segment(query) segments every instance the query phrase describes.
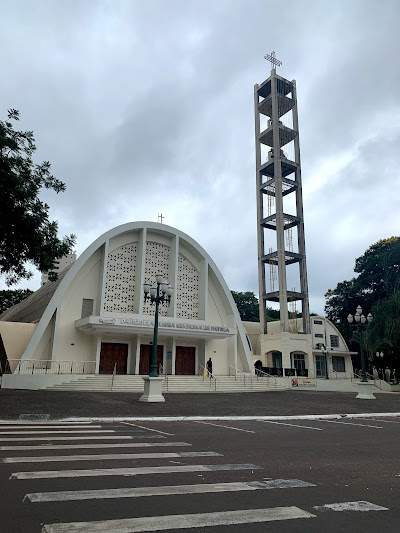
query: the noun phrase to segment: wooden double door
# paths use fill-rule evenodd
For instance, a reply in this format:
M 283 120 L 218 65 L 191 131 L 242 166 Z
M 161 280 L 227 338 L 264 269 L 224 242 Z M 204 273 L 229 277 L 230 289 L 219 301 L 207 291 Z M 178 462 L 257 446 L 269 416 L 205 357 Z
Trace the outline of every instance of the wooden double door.
M 196 351 L 195 347 L 187 346 L 176 346 L 175 371 L 175 375 L 196 375 Z
M 140 347 L 139 373 L 141 375 L 149 375 L 151 353 L 152 349 L 152 345 L 143 345 L 143 343 Z M 158 371 L 163 363 L 163 346 L 159 345 L 157 347 L 157 365 Z
M 99 372 L 101 374 L 112 374 L 115 366 L 116 374 L 127 374 L 128 354 L 128 344 L 106 342 L 102 342 L 101 345 Z

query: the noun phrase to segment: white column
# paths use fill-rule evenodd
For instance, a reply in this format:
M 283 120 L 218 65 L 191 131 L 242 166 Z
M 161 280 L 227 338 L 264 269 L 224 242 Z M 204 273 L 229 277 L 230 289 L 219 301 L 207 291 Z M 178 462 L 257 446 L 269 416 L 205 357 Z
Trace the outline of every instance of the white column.
M 172 363 L 171 374 L 174 375 L 175 375 L 175 371 L 176 355 L 176 341 L 174 336 L 172 339 Z
M 179 255 L 179 251 L 180 243 L 179 236 L 174 236 L 172 244 L 171 249 L 169 270 L 170 272 L 170 282 L 174 290 L 173 291 L 171 303 L 170 307 L 168 311 L 168 315 L 176 319 L 177 313 L 177 299 L 178 271 Z
M 144 297 L 143 291 L 143 287 L 145 272 L 146 243 L 147 239 L 147 230 L 148 229 L 144 228 L 140 233 L 137 252 L 136 272 L 135 289 L 135 294 L 134 309 L 136 313 L 141 314 L 143 313 Z
M 98 374 L 99 372 L 100 361 L 101 343 L 101 337 L 97 337 L 96 342 L 96 364 L 95 373 Z
M 103 250 L 103 258 L 101 276 L 101 285 L 100 300 L 98 308 L 100 316 L 103 313 L 104 309 L 105 292 L 106 276 L 107 260 L 108 256 L 109 244 L 109 239 L 107 239 L 104 245 Z
M 140 350 L 141 338 L 138 334 L 136 341 L 136 351 L 135 370 L 135 374 L 138 375 L 139 373 L 140 354 Z
M 208 307 L 208 263 L 207 259 L 203 259 L 201 263 L 200 279 L 199 296 L 199 318 L 203 320 L 207 321 Z

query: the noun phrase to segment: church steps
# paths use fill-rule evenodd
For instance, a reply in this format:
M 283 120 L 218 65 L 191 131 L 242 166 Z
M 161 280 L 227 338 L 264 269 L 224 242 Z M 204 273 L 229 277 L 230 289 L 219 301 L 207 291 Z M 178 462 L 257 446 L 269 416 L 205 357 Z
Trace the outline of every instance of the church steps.
M 261 378 L 258 379 L 253 376 L 241 377 L 236 379 L 232 376 L 216 376 L 216 380 L 203 379 L 203 376 L 173 376 L 169 375 L 167 379 L 164 379 L 163 386 L 164 392 L 188 393 L 231 392 L 243 392 L 277 390 L 288 388 L 288 384 L 286 379 Z M 129 392 L 143 392 L 143 376 L 135 375 L 118 375 L 113 377 L 110 375 L 86 375 L 84 376 L 69 376 L 65 382 L 46 386 L 45 388 L 53 390 L 64 390 Z

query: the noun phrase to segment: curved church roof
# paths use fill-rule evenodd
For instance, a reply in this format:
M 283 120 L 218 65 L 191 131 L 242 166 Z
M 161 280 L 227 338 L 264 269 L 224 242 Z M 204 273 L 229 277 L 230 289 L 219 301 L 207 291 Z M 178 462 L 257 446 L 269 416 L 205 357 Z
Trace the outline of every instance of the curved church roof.
M 70 286 L 83 267 L 96 252 L 114 238 L 131 231 L 148 230 L 174 237 L 178 237 L 186 244 L 190 246 L 207 262 L 226 298 L 230 311 L 234 318 L 237 327 L 238 337 L 243 348 L 249 367 L 251 367 L 251 352 L 248 345 L 244 328 L 231 293 L 220 271 L 208 253 L 191 237 L 178 229 L 164 224 L 143 221 L 127 223 L 116 227 L 106 232 L 93 242 L 79 257 L 72 265 L 61 274 L 56 282 L 44 286 L 26 300 L 20 311 L 30 303 L 34 303 L 35 297 L 38 302 L 41 295 L 43 296 L 42 305 L 37 311 L 37 316 L 41 315 L 39 322 L 31 339 L 22 357 L 23 359 L 32 357 L 45 331 L 58 307 L 62 304 L 63 299 Z M 23 316 L 12 307 L 8 316 L 13 318 L 8 318 L 6 312 L 3 320 L 18 320 L 17 316 Z M 43 305 L 47 298 L 47 305 Z

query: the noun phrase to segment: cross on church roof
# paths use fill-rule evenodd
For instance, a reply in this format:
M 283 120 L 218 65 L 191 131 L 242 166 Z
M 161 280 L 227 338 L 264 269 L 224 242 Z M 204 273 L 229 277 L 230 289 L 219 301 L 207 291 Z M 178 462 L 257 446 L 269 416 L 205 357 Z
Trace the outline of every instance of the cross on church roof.
M 276 58 L 276 52 L 272 50 L 271 54 L 267 54 L 263 57 L 268 61 L 272 63 L 271 64 L 275 69 L 275 66 L 281 66 L 283 62 Z
M 162 213 L 159 213 L 158 215 L 158 219 L 162 225 L 163 222 L 164 217 L 165 218 Z

